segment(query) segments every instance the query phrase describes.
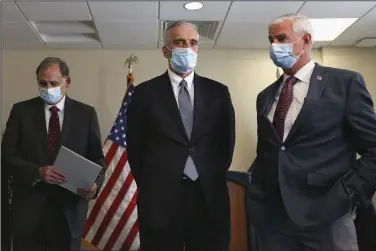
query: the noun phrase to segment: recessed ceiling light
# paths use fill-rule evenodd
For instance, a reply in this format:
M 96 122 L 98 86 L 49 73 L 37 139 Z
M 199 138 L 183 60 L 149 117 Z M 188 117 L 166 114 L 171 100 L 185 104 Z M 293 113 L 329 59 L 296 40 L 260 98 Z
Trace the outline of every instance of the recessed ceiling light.
M 311 23 L 312 23 L 313 33 L 313 40 L 316 41 L 332 41 L 334 40 L 349 27 L 358 19 L 356 18 L 324 18 L 320 19 L 310 19 Z
M 186 8 L 188 10 L 198 10 L 202 8 L 203 8 L 203 4 L 200 2 L 189 2 L 185 4 L 184 3 L 184 8 Z

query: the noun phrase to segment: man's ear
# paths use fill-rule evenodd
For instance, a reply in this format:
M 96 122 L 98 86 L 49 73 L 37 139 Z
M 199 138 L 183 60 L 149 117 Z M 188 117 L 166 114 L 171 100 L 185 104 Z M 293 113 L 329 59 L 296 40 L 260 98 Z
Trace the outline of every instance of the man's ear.
M 68 77 L 65 77 L 65 83 L 66 87 L 69 87 L 70 83 L 71 85 L 71 80 L 70 76 L 66 76 Z
M 307 34 L 309 33 L 305 34 L 303 38 L 306 44 L 308 45 L 312 42 L 312 38 L 311 34 Z
M 165 58 L 170 58 L 171 56 L 171 51 L 165 46 L 162 47 L 162 52 Z

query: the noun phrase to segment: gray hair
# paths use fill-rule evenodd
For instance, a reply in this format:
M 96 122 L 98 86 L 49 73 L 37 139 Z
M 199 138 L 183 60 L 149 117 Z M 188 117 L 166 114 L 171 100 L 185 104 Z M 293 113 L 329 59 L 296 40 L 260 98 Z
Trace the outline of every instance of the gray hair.
M 197 39 L 199 39 L 199 35 L 198 30 L 196 25 L 192 23 L 187 21 L 181 21 L 183 20 L 179 21 L 178 21 L 170 23 L 165 31 L 164 38 L 164 44 L 165 46 L 169 45 L 170 42 L 169 31 L 174 28 L 178 26 L 189 26 L 196 30 L 197 34 Z
M 275 18 L 269 25 L 269 29 L 271 25 L 280 23 L 287 20 L 291 20 L 292 21 L 293 29 L 299 36 L 303 36 L 305 33 L 310 34 L 312 38 L 313 36 L 313 29 L 312 25 L 310 21 L 306 16 L 298 14 L 288 14 Z
M 59 68 L 61 73 L 63 77 L 65 77 L 69 76 L 69 69 L 67 63 L 63 60 L 59 58 L 53 57 L 47 57 L 40 63 L 36 70 L 36 74 L 38 78 L 39 73 L 43 71 L 49 67 L 53 65 L 59 65 Z

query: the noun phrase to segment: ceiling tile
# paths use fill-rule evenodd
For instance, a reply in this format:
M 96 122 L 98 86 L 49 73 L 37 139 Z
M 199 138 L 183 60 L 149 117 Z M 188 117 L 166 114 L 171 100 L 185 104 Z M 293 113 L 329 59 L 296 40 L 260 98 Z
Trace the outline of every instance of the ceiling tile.
M 184 1 L 167 1 L 165 2 L 160 2 L 160 19 L 165 20 L 179 20 L 202 21 L 211 21 L 224 20 L 225 17 L 230 5 L 230 1 L 199 1 L 204 4 L 203 8 L 199 10 L 191 11 L 184 8 Z
M 31 21 L 80 21 L 91 20 L 91 16 L 88 8 L 86 2 L 16 2 L 27 19 Z
M 366 13 L 373 7 L 376 5 L 376 1 L 307 1 L 299 12 L 309 18 L 358 18 L 362 16 Z
M 255 23 L 244 23 L 246 22 L 238 23 L 226 22 L 223 27 L 219 37 L 217 41 L 215 48 L 235 48 L 239 49 L 256 48 L 269 48 L 268 31 L 267 24 Z
M 154 21 L 158 19 L 158 2 L 88 2 L 89 7 L 93 16 L 93 19 L 98 22 L 124 21 Z
M 350 27 L 335 39 L 335 41 L 330 45 L 335 46 L 347 46 L 354 45 L 360 40 L 365 38 L 376 37 L 376 6 L 375 8 L 363 17 L 356 22 Z
M 254 1 L 246 1 L 242 2 L 241 1 L 237 2 L 233 2 L 225 22 L 246 22 L 267 23 L 271 22 L 275 18 L 282 15 L 290 13 L 296 13 L 300 8 L 303 5 L 304 1 Z
M 48 21 L 50 22 L 31 22 L 35 29 L 39 33 L 49 34 L 60 33 L 65 34 L 70 33 L 68 34 L 83 33 L 96 33 L 96 30 L 94 26 L 93 22 L 89 21 L 83 22 L 54 22 Z
M 39 39 L 26 21 L 22 23 L 3 23 L 2 28 L 2 36 L 3 48 L 42 48 L 45 46 Z
M 127 46 L 133 46 L 138 45 L 142 48 L 148 47 L 152 48 L 156 48 L 158 39 L 158 22 L 157 21 L 153 22 L 134 22 L 118 23 L 96 23 L 97 30 L 103 44 L 114 43 L 119 43 L 124 44 Z
M 100 49 L 102 48 L 100 43 L 98 42 L 81 43 L 77 42 L 73 43 L 69 42 L 70 43 L 48 43 L 46 44 L 49 49 L 81 49 L 79 50 L 88 49 Z
M 144 43 L 140 44 L 134 41 L 130 42 L 124 43 L 103 43 L 103 49 L 108 50 L 121 50 L 138 49 L 142 49 L 146 50 L 153 49 L 153 50 L 157 49 L 157 43 Z
M 26 21 L 22 14 L 17 7 L 13 2 L 3 2 L 2 5 L 2 21 L 5 22 L 24 22 Z

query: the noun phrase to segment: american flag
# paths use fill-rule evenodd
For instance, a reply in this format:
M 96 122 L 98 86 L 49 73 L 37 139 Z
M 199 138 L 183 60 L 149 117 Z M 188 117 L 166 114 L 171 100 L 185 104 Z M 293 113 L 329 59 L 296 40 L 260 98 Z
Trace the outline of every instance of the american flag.
M 97 199 L 92 201 L 89 205 L 89 210 L 84 231 L 84 239 L 90 246 L 104 251 L 111 250 L 138 250 L 140 246 L 138 220 L 136 202 L 138 190 L 131 172 L 127 158 L 126 143 L 126 111 L 134 89 L 134 79 L 131 73 L 127 76 L 127 90 L 122 103 L 121 107 L 111 131 L 104 144 L 103 149 L 107 165 L 106 178 Z

